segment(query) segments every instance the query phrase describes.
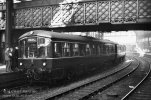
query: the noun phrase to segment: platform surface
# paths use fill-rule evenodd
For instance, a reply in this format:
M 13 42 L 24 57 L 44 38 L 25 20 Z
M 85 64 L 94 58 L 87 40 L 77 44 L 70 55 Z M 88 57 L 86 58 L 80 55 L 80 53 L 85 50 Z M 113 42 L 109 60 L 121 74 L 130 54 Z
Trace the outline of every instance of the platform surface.
M 6 65 L 0 63 L 0 74 L 7 73 L 9 72 L 6 72 Z

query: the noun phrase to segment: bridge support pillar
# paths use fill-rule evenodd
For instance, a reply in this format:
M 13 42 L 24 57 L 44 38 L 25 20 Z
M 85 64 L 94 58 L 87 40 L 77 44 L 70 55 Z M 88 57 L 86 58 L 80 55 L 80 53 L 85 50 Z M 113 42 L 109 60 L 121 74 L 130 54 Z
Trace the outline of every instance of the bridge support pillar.
M 11 37 L 12 29 L 13 23 L 12 25 L 13 21 L 13 16 L 12 18 L 13 10 L 13 0 L 6 0 L 6 27 L 5 40 L 5 48 L 8 47 L 10 47 L 11 43 Z

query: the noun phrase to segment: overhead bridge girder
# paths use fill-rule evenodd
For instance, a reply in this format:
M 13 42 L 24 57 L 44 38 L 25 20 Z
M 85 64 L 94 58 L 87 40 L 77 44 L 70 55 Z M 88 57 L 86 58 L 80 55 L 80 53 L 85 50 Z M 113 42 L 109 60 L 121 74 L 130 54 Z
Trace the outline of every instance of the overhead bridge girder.
M 48 27 L 50 28 L 54 27 L 58 27 L 75 26 L 98 25 L 102 23 L 119 24 L 130 24 L 135 23 L 133 24 L 146 23 L 150 23 L 151 21 L 151 0 L 115 0 L 111 1 L 94 1 L 73 3 L 45 6 L 35 7 L 25 8 L 15 9 L 14 26 L 16 29 L 29 28 L 39 28 Z

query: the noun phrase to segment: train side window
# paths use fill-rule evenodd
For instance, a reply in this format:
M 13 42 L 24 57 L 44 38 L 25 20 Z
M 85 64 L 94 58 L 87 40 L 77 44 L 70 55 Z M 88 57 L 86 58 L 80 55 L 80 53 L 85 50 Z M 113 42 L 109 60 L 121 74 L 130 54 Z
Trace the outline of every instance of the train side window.
M 54 49 L 53 56 L 56 57 L 61 57 L 62 53 L 61 55 L 61 43 L 59 42 L 55 42 L 57 43 L 53 43 L 53 51 Z
M 112 51 L 111 49 L 112 53 L 115 53 L 115 47 L 116 46 L 112 45 Z
M 100 45 L 97 45 L 97 55 L 100 55 L 101 54 L 101 50 Z
M 79 44 L 80 52 L 80 56 L 85 56 L 86 52 L 86 50 L 85 52 L 86 48 L 85 44 Z
M 79 44 L 78 43 L 74 43 L 73 46 L 73 56 L 79 56 Z
M 108 53 L 111 54 L 112 52 L 112 45 L 109 45 L 108 48 L 109 48 Z
M 106 49 L 107 49 L 105 44 L 103 44 L 103 54 L 106 54 Z
M 103 54 L 103 44 L 100 44 L 100 54 Z
M 97 45 L 94 45 L 94 54 L 97 55 Z
M 92 45 L 93 50 L 92 48 L 93 51 L 93 55 L 96 55 L 97 53 L 97 46 L 96 45 Z
M 113 49 L 113 45 L 111 45 L 111 53 L 114 53 Z
M 92 55 L 95 55 L 95 45 L 92 45 Z
M 71 55 L 70 48 L 70 44 L 66 42 L 64 43 L 62 43 L 62 55 L 65 56 L 70 56 Z
M 117 46 L 118 52 L 119 54 L 121 51 L 119 45 Z
M 86 53 L 87 57 L 89 55 L 91 55 L 91 51 L 90 46 L 89 44 L 86 44 Z
M 106 54 L 109 54 L 109 46 L 107 45 L 105 45 L 106 51 L 105 50 Z
M 111 46 L 107 45 L 107 54 L 110 54 L 110 47 Z
M 108 47 L 109 46 L 105 45 L 105 54 L 108 54 Z
M 108 45 L 108 54 L 112 53 L 111 52 L 111 47 L 112 46 Z
M 114 54 L 116 51 L 116 45 L 114 45 Z

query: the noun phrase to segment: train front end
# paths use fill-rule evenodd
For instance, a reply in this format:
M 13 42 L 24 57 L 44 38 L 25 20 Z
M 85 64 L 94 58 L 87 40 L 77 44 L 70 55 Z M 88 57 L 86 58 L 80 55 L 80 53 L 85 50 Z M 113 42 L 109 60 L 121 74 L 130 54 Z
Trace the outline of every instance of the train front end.
M 51 72 L 51 65 L 52 67 L 50 56 L 51 56 L 50 51 L 51 51 L 50 48 L 51 47 L 50 44 L 51 41 L 50 38 L 35 36 L 31 36 L 29 37 L 25 37 L 19 40 L 19 51 L 18 66 L 19 66 L 18 68 L 22 71 L 26 73 L 28 78 L 36 80 L 44 80 L 47 74 Z

